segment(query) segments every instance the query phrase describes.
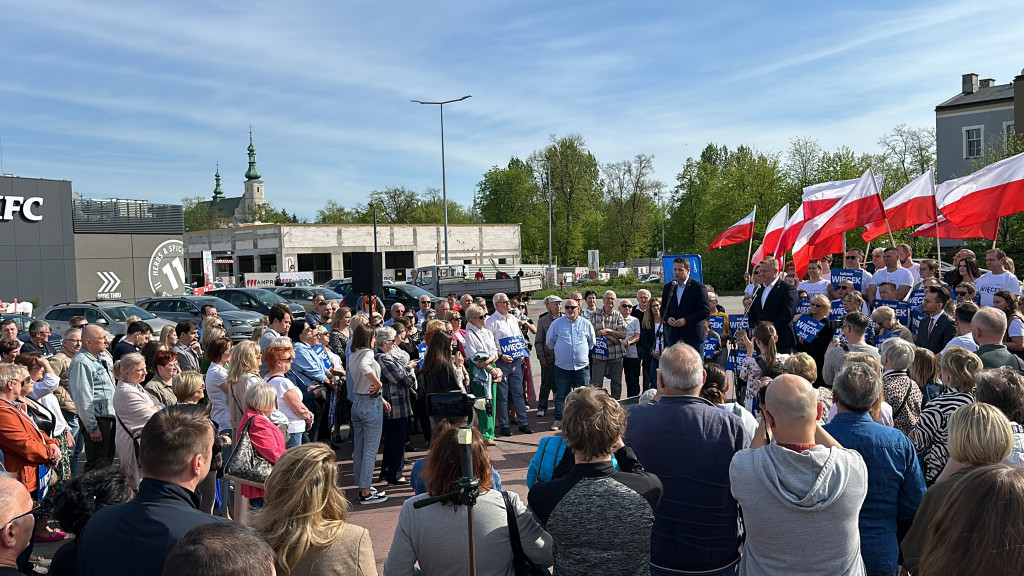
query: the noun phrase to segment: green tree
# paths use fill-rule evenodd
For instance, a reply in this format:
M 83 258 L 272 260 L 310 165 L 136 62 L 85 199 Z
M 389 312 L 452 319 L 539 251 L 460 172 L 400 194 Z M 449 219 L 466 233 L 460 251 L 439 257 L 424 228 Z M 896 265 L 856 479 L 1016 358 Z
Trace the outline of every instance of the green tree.
M 341 205 L 333 200 L 328 200 L 325 204 L 323 208 L 317 209 L 315 222 L 319 223 L 342 224 L 356 222 L 358 217 L 356 210 L 351 210 Z
M 418 208 L 413 212 L 413 220 L 418 223 L 444 223 L 444 203 L 441 191 L 435 188 L 428 188 L 421 196 Z M 470 209 L 449 198 L 447 202 L 448 208 L 448 220 L 450 224 L 468 224 L 476 222 Z
M 215 229 L 226 227 L 230 219 L 221 214 L 221 213 L 211 209 L 209 202 L 202 197 L 198 196 L 182 198 L 182 203 L 184 215 L 184 228 L 186 232 Z
M 494 166 L 484 174 L 476 188 L 475 209 L 485 223 L 521 223 L 521 242 L 523 259 L 547 262 L 547 198 L 546 191 L 542 190 L 531 166 L 517 157 L 511 157 L 506 167 Z
M 635 257 L 652 255 L 653 232 L 660 221 L 656 199 L 664 187 L 663 183 L 653 179 L 653 156 L 638 154 L 634 159 L 602 166 L 605 186 L 605 216 L 603 226 L 602 248 L 608 261 L 621 261 L 629 265 Z
M 369 193 L 369 201 L 379 207 L 378 220 L 390 223 L 416 223 L 416 212 L 421 201 L 416 193 L 403 187 L 387 187 L 382 191 L 376 190 Z
M 263 202 L 265 203 L 254 205 L 250 211 L 250 219 L 254 222 L 281 224 L 292 223 L 298 223 L 298 218 L 289 214 L 283 209 L 278 209 L 268 202 Z

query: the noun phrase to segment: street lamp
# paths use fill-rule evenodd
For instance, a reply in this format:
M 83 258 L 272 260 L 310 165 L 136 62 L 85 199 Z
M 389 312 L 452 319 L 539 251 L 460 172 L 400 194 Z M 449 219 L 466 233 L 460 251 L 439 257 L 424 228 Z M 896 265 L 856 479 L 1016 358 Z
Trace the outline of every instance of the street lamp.
M 445 265 L 449 264 L 448 231 L 448 211 L 446 189 L 446 176 L 445 171 L 444 148 L 443 113 L 443 105 L 462 101 L 471 97 L 471 95 L 467 95 L 457 99 L 438 102 L 431 102 L 415 100 L 410 101 L 424 105 L 438 105 L 440 110 L 441 140 L 442 162 L 442 187 L 444 214 L 444 233 Z

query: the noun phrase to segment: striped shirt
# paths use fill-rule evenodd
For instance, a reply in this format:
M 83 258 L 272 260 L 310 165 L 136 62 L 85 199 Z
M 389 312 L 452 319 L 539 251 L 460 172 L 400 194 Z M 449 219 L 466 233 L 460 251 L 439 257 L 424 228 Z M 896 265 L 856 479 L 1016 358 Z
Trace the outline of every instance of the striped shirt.
M 950 391 L 931 400 L 924 409 L 913 433 L 912 440 L 919 457 L 926 482 L 930 485 L 937 479 L 949 459 L 948 440 L 948 418 L 958 407 L 975 402 L 973 396 L 969 393 Z

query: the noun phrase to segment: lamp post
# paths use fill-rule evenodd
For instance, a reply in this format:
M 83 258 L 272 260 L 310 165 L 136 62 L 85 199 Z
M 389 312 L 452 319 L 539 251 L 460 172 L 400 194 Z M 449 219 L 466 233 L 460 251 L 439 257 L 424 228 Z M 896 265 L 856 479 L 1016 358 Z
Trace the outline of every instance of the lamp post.
M 442 187 L 444 216 L 444 263 L 449 265 L 448 230 L 448 211 L 446 189 L 446 181 L 444 151 L 443 111 L 443 105 L 462 101 L 471 97 L 471 95 L 467 95 L 460 98 L 451 100 L 436 102 L 431 102 L 415 100 L 410 101 L 424 105 L 438 105 L 440 110 L 441 140 L 442 164 Z

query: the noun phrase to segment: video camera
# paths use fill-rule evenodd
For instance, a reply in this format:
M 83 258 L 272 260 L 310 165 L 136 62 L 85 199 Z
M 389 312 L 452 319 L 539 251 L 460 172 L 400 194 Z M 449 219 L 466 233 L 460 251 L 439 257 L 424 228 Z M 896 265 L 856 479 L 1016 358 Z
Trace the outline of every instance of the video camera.
M 427 412 L 430 417 L 452 421 L 466 420 L 471 426 L 476 410 L 485 408 L 481 405 L 484 399 L 478 401 L 473 394 L 451 393 L 433 393 L 427 395 Z

